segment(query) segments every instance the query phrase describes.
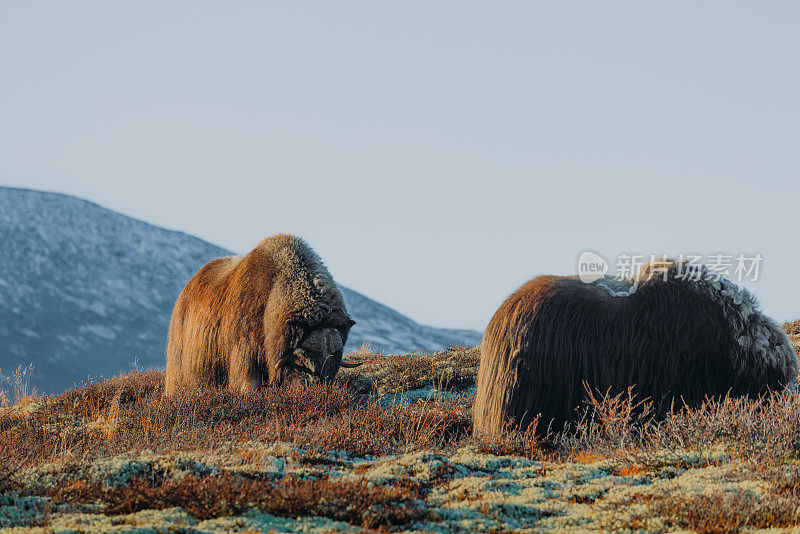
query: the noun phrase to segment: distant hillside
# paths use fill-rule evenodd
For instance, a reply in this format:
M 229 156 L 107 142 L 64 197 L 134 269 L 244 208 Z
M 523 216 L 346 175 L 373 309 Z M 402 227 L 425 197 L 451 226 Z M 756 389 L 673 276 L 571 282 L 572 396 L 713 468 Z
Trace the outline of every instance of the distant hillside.
M 91 377 L 107 376 L 138 364 L 143 367 L 163 365 L 167 328 L 172 307 L 181 289 L 198 268 L 211 259 L 232 253 L 188 234 L 163 229 L 68 195 L 0 187 L 0 370 L 7 374 L 19 365 L 34 364 L 33 383 L 41 390 L 55 393 Z M 352 330 L 347 349 L 355 348 L 367 341 L 383 352 L 434 351 L 455 343 L 479 344 L 480 333 L 468 330 L 451 330 L 426 327 L 354 291 L 343 287 L 346 303 L 357 324 Z

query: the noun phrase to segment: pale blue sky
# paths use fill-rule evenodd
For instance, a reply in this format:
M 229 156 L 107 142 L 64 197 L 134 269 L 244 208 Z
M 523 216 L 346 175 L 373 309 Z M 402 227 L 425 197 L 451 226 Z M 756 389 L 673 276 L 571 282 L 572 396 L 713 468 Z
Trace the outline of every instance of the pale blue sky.
M 578 252 L 589 247 L 611 257 L 620 252 L 760 252 L 764 257 L 760 282 L 750 285 L 768 313 L 781 320 L 800 317 L 798 214 L 800 186 L 800 4 L 793 2 L 535 2 L 531 1 L 117 2 L 2 2 L 0 14 L 0 183 L 70 193 L 156 224 L 182 230 L 237 251 L 248 251 L 262 236 L 283 230 L 301 235 L 324 257 L 337 280 L 424 323 L 482 329 L 502 300 L 524 281 L 539 273 L 573 274 Z

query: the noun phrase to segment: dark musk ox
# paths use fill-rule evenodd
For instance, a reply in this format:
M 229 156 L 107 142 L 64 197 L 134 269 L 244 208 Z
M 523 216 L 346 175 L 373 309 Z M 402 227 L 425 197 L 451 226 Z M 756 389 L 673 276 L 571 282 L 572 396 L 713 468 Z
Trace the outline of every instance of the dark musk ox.
M 165 394 L 169 395 L 182 388 L 205 386 L 224 386 L 237 391 L 251 390 L 263 384 L 279 384 L 289 373 L 296 372 L 314 381 L 334 378 L 340 367 L 354 366 L 342 362 L 343 348 L 354 321 L 348 316 L 341 293 L 321 259 L 302 239 L 290 235 L 278 234 L 262 240 L 246 257 L 233 256 L 213 260 L 200 269 L 184 288 L 175 305 L 170 323 L 167 357 Z
M 705 266 L 690 266 L 683 262 L 662 259 L 656 270 L 653 263 L 645 265 L 634 280 L 618 280 L 607 276 L 586 284 L 576 277 L 538 276 L 521 287 L 503 303 L 491 320 L 483 336 L 475 402 L 475 434 L 495 435 L 508 428 L 525 429 L 540 413 L 539 429 L 551 424 L 556 431 L 578 416 L 576 409 L 583 404 L 587 387 L 601 392 L 622 393 L 631 385 L 638 399 L 647 398 L 664 407 L 701 403 L 707 396 L 742 395 L 755 396 L 763 392 L 783 388 L 796 379 L 799 363 L 788 338 L 778 324 L 760 312 L 752 294 L 727 279 L 714 276 Z

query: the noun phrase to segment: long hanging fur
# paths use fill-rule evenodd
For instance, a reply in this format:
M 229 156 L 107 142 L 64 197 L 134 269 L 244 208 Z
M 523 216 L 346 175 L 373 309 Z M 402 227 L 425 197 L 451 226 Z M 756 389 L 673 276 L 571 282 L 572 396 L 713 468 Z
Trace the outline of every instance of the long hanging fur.
M 585 396 L 584 382 L 594 389 L 618 393 L 633 385 L 639 398 L 649 398 L 656 402 L 698 404 L 707 396 L 753 395 L 785 387 L 797 378 L 798 361 L 789 339 L 777 323 L 760 312 L 754 296 L 727 279 L 716 279 L 704 265 L 687 270 L 686 263 L 671 262 L 671 268 L 652 277 L 652 267 L 646 264 L 635 281 L 621 281 L 608 277 L 587 284 L 574 277 L 540 276 L 527 283 L 505 301 L 492 318 L 483 336 L 475 405 L 475 434 L 497 434 L 508 428 L 525 428 L 541 413 L 540 423 L 558 429 L 574 418 Z
M 236 390 L 250 390 L 263 382 L 274 384 L 283 381 L 286 365 L 293 351 L 310 331 L 324 327 L 337 329 L 344 343 L 354 322 L 348 316 L 341 293 L 321 259 L 302 239 L 290 235 L 278 234 L 262 240 L 246 257 L 234 256 L 213 260 L 200 269 L 184 288 L 174 307 L 169 330 L 165 392 L 168 396 L 183 387 L 223 385 Z

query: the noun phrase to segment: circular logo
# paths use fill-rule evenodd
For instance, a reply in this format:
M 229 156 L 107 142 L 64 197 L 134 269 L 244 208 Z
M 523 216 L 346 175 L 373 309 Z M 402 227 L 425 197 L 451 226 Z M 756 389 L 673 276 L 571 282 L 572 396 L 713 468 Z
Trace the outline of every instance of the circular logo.
M 605 276 L 609 269 L 609 265 L 605 258 L 593 251 L 586 250 L 580 253 L 577 263 L 577 272 L 579 279 L 585 283 L 590 283 Z

